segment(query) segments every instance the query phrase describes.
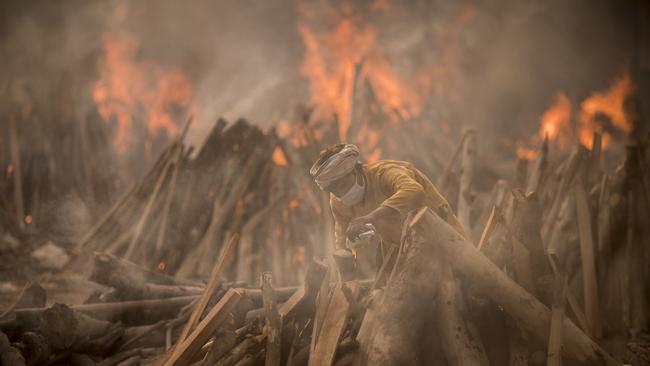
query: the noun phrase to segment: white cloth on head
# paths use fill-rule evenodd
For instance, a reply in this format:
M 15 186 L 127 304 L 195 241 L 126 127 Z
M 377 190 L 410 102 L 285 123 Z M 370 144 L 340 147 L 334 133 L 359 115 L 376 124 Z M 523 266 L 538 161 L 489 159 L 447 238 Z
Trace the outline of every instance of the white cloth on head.
M 342 178 L 353 171 L 358 161 L 359 154 L 359 150 L 357 146 L 353 144 L 346 144 L 341 151 L 333 155 L 323 162 L 318 162 L 313 165 L 310 170 L 310 174 L 314 177 L 315 182 L 322 188 L 341 178 Z

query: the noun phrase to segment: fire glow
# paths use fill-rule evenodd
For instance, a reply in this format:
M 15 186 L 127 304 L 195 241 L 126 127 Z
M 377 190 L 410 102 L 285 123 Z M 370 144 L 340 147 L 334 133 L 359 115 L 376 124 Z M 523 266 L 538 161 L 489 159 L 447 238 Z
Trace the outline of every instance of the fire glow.
M 173 108 L 191 109 L 192 87 L 184 73 L 178 68 L 165 69 L 150 61 L 137 59 L 139 46 L 136 40 L 126 35 L 105 34 L 102 41 L 103 51 L 98 67 L 100 79 L 94 84 L 93 97 L 101 117 L 106 121 L 116 120 L 117 124 L 115 139 L 118 152 L 125 153 L 132 142 L 133 122 L 141 119 L 147 122 L 147 133 L 151 138 L 163 132 L 172 137 L 178 129 L 171 115 Z
M 561 91 L 556 94 L 553 102 L 540 118 L 540 127 L 538 133 L 531 138 L 530 145 L 537 145 L 545 138 L 555 142 L 560 149 L 566 148 L 571 135 L 577 136 L 577 141 L 588 148 L 592 149 L 593 137 L 594 133 L 602 133 L 602 147 L 605 148 L 611 141 L 614 135 L 628 135 L 632 129 L 632 123 L 625 111 L 625 101 L 634 92 L 634 87 L 628 72 L 615 79 L 606 91 L 593 93 L 580 104 L 580 109 L 577 115 L 577 120 L 573 120 L 571 103 L 565 93 Z M 529 147 L 520 140 L 517 144 L 517 156 L 530 160 L 537 158 L 537 151 Z M 599 116 L 605 116 L 611 123 L 603 122 Z
M 604 148 L 608 143 L 611 137 L 607 132 L 608 128 L 627 135 L 632 131 L 632 123 L 626 114 L 624 104 L 626 100 L 634 91 L 634 87 L 629 74 L 625 73 L 624 75 L 614 81 L 607 91 L 594 93 L 588 98 L 581 103 L 581 109 L 578 119 L 578 124 L 579 130 L 578 137 L 581 143 L 590 148 L 592 143 L 592 137 L 595 132 L 603 133 L 602 143 Z M 611 121 L 611 126 L 605 126 L 596 119 L 599 114 L 607 116 Z
M 319 35 L 303 23 L 299 27 L 299 31 L 306 48 L 306 54 L 299 72 L 308 79 L 310 84 L 310 101 L 317 106 L 317 117 L 329 118 L 336 114 L 339 122 L 339 138 L 345 141 L 350 124 L 355 72 L 355 65 L 361 62 L 361 69 L 358 80 L 369 80 L 384 111 L 391 116 L 398 113 L 403 119 L 420 112 L 421 97 L 401 79 L 398 73 L 385 58 L 377 42 L 377 35 L 375 29 L 366 23 L 343 17 L 331 31 Z

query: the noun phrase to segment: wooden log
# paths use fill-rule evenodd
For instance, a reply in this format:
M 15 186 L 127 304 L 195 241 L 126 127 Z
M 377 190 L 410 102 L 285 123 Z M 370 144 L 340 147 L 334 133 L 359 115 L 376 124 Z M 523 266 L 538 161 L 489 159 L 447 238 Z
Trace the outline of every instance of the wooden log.
M 187 337 L 174 348 L 171 354 L 164 364 L 167 366 L 186 365 L 191 358 L 205 343 L 216 330 L 225 323 L 236 309 L 243 297 L 242 293 L 235 289 L 231 289 L 224 296 L 210 311 L 206 316 Z
M 217 287 L 219 283 L 219 279 L 224 268 L 226 262 L 229 258 L 238 239 L 238 235 L 234 235 L 230 239 L 226 246 L 224 248 L 218 260 L 214 265 L 211 275 L 205 290 L 199 300 L 181 334 L 178 345 L 180 345 L 192 331 L 197 323 L 214 291 Z
M 238 200 L 242 198 L 256 175 L 268 158 L 264 154 L 263 150 L 256 150 L 248 159 L 244 165 L 233 183 L 232 188 L 222 199 L 215 200 L 213 208 L 213 214 L 208 229 L 197 248 L 199 255 L 199 262 L 195 269 L 197 275 L 205 275 L 214 261 L 213 247 L 221 235 L 222 225 L 232 213 Z
M 278 310 L 275 294 L 271 283 L 272 277 L 270 273 L 266 272 L 261 274 L 260 279 L 264 306 L 266 317 L 266 356 L 265 365 L 272 366 L 279 366 L 281 361 L 282 327 L 283 320 Z
M 565 298 L 567 283 L 567 278 L 563 271 L 556 278 L 554 286 L 553 301 L 551 313 L 551 322 L 549 334 L 547 360 L 547 366 L 562 366 L 562 362 L 563 328 L 564 318 Z
M 155 299 L 196 295 L 201 294 L 204 290 L 203 286 L 189 286 L 176 284 L 174 279 L 165 275 L 144 269 L 128 261 L 118 258 L 106 253 L 95 253 L 93 271 L 89 279 L 100 284 L 112 287 L 118 290 L 118 295 L 121 300 Z M 157 282 L 170 283 L 172 284 L 164 284 L 150 283 L 149 280 Z
M 134 256 L 136 248 L 136 244 L 138 244 L 146 223 L 158 198 L 159 193 L 163 187 L 163 183 L 166 181 L 169 169 L 174 161 L 178 162 L 182 153 L 183 147 L 182 142 L 188 129 L 192 122 L 193 118 L 191 115 L 185 124 L 181 133 L 176 138 L 174 142 L 170 147 L 170 158 L 166 160 L 161 172 L 156 178 L 155 184 L 152 192 L 149 197 L 140 217 L 134 228 L 134 233 L 124 256 L 127 259 L 132 260 Z M 166 220 L 166 216 L 163 216 L 163 221 Z
M 126 273 L 120 276 L 125 280 L 143 282 L 161 285 L 180 286 L 204 286 L 201 282 L 192 281 L 179 279 L 162 273 L 149 270 L 127 260 L 102 252 L 94 252 L 94 270 L 89 279 L 112 287 L 110 280 L 99 281 L 100 278 L 115 276 L 116 273 Z
M 315 305 L 315 310 L 313 318 L 312 335 L 310 345 L 309 352 L 310 356 L 314 351 L 327 310 L 332 297 L 332 290 L 330 287 L 329 280 L 333 270 L 331 265 L 329 265 L 325 275 L 319 287 Z
M 98 320 L 90 317 L 61 304 L 55 304 L 42 313 L 40 324 L 40 331 L 49 341 L 51 346 L 60 350 L 83 350 L 87 352 L 96 351 L 93 346 L 99 347 L 101 351 L 111 348 L 116 341 L 122 336 L 124 331 L 121 325 L 102 320 Z M 105 337 L 106 343 L 94 341 Z
M 143 211 L 134 227 L 134 231 L 124 256 L 128 260 L 132 260 L 136 249 L 136 244 L 138 244 L 146 223 L 152 211 L 154 205 L 157 201 L 158 195 L 163 186 L 163 184 L 167 177 L 167 172 L 171 165 L 171 159 L 168 159 L 165 164 L 156 181 L 153 191 L 149 197 Z M 175 149 L 180 149 L 180 146 L 176 146 Z
M 545 136 L 543 144 L 540 150 L 540 154 L 535 163 L 526 185 L 526 193 L 537 192 L 538 196 L 541 196 L 543 192 L 543 185 L 542 185 L 544 177 L 545 177 L 548 164 L 547 160 L 548 158 L 548 145 L 549 141 L 548 136 Z
M 119 363 L 132 357 L 140 352 L 140 350 L 136 349 L 134 350 L 130 350 L 121 352 L 111 356 L 103 360 L 96 364 L 96 366 L 114 366 L 119 364 Z
M 178 149 L 173 161 L 173 167 L 171 179 L 161 214 L 162 217 L 155 246 L 154 258 L 159 258 L 164 242 L 167 227 L 167 223 L 169 212 L 173 198 L 176 193 L 176 184 L 184 150 L 182 144 Z
M 518 285 L 477 251 L 475 247 L 460 235 L 443 220 L 435 215 L 427 209 L 422 209 L 410 224 L 414 231 L 429 241 L 430 245 L 439 249 L 444 259 L 458 271 L 463 273 L 469 281 L 477 284 L 479 289 L 507 312 L 532 334 L 538 337 L 543 341 L 547 341 L 550 329 L 551 311 Z M 565 318 L 563 325 L 566 342 L 563 351 L 563 355 L 572 359 L 597 365 L 621 365 L 615 360 L 571 322 Z
M 39 307 L 45 307 L 47 299 L 47 294 L 44 288 L 37 283 L 33 282 L 30 282 L 25 285 L 16 299 L 0 316 L 0 319 L 6 319 L 15 309 Z
M 476 154 L 476 132 L 473 130 L 469 130 L 463 146 L 461 162 L 461 166 L 460 183 L 458 203 L 458 220 L 467 233 L 471 232 L 471 209 L 474 198 L 473 186 L 474 182 L 474 177 Z
M 111 322 L 117 322 L 122 321 L 128 324 L 140 324 L 149 322 L 153 323 L 162 319 L 171 319 L 176 317 L 180 309 L 198 298 L 195 296 L 186 296 L 184 297 L 150 300 L 129 301 L 110 303 L 103 303 L 76 305 L 70 307 L 73 311 L 81 313 L 100 320 L 105 320 Z M 15 310 L 16 318 L 16 322 L 29 328 L 37 325 L 41 314 L 47 309 L 43 308 L 29 308 Z
M 375 290 L 372 295 L 372 300 L 367 310 L 357 338 L 360 344 L 355 365 L 377 365 L 381 366 L 392 365 L 416 365 L 420 360 L 418 345 L 424 334 L 422 315 L 430 313 L 431 306 L 438 284 L 428 279 L 438 277 L 439 268 L 431 263 L 437 263 L 429 252 L 434 248 L 426 244 L 424 238 L 420 236 L 410 236 L 403 239 L 403 243 L 392 274 L 383 290 Z
M 11 346 L 9 339 L 6 334 L 0 331 L 0 364 L 3 365 L 21 366 L 25 366 L 26 364 L 25 360 L 20 352 L 15 348 Z
M 439 263 L 441 277 L 437 280 L 438 284 L 436 302 L 436 320 L 443 350 L 448 366 L 470 366 L 474 365 L 485 366 L 490 365 L 486 355 L 480 338 L 476 338 L 470 331 L 463 314 L 466 312 L 464 303 L 458 282 L 454 279 L 451 270 L 447 265 Z
M 570 157 L 564 170 L 562 176 L 559 186 L 550 209 L 544 220 L 541 233 L 546 246 L 548 246 L 548 242 L 555 227 L 560 208 L 565 199 L 565 198 L 571 187 L 571 184 L 575 175 L 579 168 L 580 164 L 583 160 L 584 150 L 580 149 L 578 151 L 574 151 Z
M 602 331 L 598 285 L 594 250 L 595 250 L 592 234 L 591 213 L 589 206 L 587 194 L 583 185 L 582 179 L 578 178 L 574 187 L 579 234 L 584 298 L 585 310 L 589 328 L 593 335 L 597 338 L 602 337 Z
M 344 293 L 344 287 L 348 288 L 354 298 L 359 291 L 359 285 L 357 281 L 349 281 L 337 285 L 333 291 L 331 299 L 328 303 L 313 351 L 310 355 L 309 360 L 309 366 L 330 366 L 334 361 L 338 345 L 341 339 L 347 323 L 350 314 L 351 306 Z
M 249 337 L 245 339 L 232 349 L 227 355 L 217 362 L 215 366 L 234 366 L 248 354 L 258 351 L 262 346 L 262 342 L 263 338 L 260 336 L 255 337 Z
M 214 338 L 215 340 L 203 360 L 201 361 L 200 366 L 212 366 L 236 345 L 238 341 L 241 341 L 238 336 L 237 333 L 231 330 L 221 328 L 217 331 Z

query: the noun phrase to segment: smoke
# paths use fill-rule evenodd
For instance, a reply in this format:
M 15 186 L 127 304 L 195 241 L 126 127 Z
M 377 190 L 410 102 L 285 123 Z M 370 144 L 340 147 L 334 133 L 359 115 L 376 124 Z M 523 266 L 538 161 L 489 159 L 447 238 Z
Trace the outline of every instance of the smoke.
M 325 31 L 333 25 L 332 17 L 360 17 L 377 30 L 378 43 L 387 59 L 407 81 L 413 80 L 419 72 L 429 71 L 432 95 L 423 114 L 445 121 L 455 131 L 471 125 L 484 132 L 485 140 L 512 151 L 517 137 L 528 136 L 538 130 L 539 117 L 561 89 L 574 104 L 594 90 L 601 89 L 630 65 L 635 45 L 634 3 L 599 0 L 525 2 L 512 0 L 478 1 L 363 1 L 341 2 L 287 0 L 220 2 L 205 0 L 182 2 L 170 0 L 145 0 L 136 2 L 67 0 L 61 1 L 4 2 L 3 7 L 0 66 L 4 71 L 0 81 L 4 111 L 36 102 L 56 109 L 62 90 L 67 90 L 72 115 L 85 115 L 96 108 L 92 98 L 92 89 L 98 78 L 98 62 L 102 54 L 102 37 L 106 34 L 127 34 L 139 44 L 137 56 L 162 68 L 181 68 L 191 82 L 197 123 L 190 132 L 190 142 L 199 144 L 218 115 L 231 119 L 243 117 L 266 127 L 287 115 L 296 104 L 309 102 L 307 80 L 298 72 L 306 50 L 298 30 L 299 24 L 306 23 L 318 31 Z

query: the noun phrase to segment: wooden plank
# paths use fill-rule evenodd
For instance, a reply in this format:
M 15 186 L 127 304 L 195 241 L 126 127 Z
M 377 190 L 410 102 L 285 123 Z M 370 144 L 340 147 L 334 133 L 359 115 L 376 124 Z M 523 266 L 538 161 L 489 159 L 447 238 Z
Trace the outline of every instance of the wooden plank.
M 327 311 L 331 297 L 332 299 L 329 278 L 332 270 L 329 265 L 320 285 L 315 303 L 314 321 L 310 347 L 310 354 L 312 354 L 319 336 L 322 323 Z
M 243 298 L 243 293 L 237 289 L 230 289 L 216 305 L 211 310 L 203 320 L 197 325 L 196 329 L 189 334 L 185 340 L 180 343 L 173 349 L 173 353 L 165 362 L 164 366 L 183 366 L 189 364 L 194 354 L 200 350 L 218 328 L 224 324 L 230 317 L 232 313 Z
M 578 176 L 574 189 L 579 233 L 583 280 L 585 311 L 589 327 L 595 337 L 599 339 L 602 335 L 597 277 L 595 263 L 594 244 L 592 234 L 591 215 L 588 202 L 588 198 L 582 181 Z
M 551 314 L 551 323 L 549 337 L 547 359 L 547 366 L 562 366 L 562 359 L 561 354 L 563 342 L 563 331 L 565 300 L 566 296 L 567 278 L 565 274 L 562 272 L 556 276 L 554 287 Z
M 178 345 L 185 340 L 185 339 L 197 323 L 215 289 L 219 283 L 220 276 L 225 266 L 225 262 L 229 257 L 237 241 L 238 237 L 237 235 L 233 235 L 222 252 L 217 262 L 213 268 L 211 275 L 205 290 L 200 298 L 178 340 Z
M 268 272 L 261 273 L 261 286 L 263 302 L 267 321 L 266 326 L 266 351 L 265 366 L 279 366 L 281 361 L 282 318 L 278 310 L 274 291 L 272 285 L 272 275 Z
M 347 286 L 355 297 L 358 293 L 359 285 L 357 281 L 350 281 L 338 284 L 333 291 L 332 297 L 326 311 L 315 347 L 309 358 L 308 366 L 329 366 L 333 363 L 336 352 L 336 350 L 347 323 L 350 311 L 350 305 L 344 293 L 342 287 Z

